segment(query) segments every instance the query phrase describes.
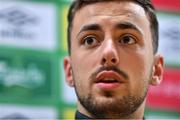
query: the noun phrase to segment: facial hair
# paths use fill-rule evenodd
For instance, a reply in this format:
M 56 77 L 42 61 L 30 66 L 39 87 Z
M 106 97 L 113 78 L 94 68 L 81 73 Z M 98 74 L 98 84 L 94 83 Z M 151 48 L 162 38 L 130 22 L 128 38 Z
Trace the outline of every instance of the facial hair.
M 102 119 L 113 118 L 129 118 L 126 116 L 129 116 L 136 111 L 139 107 L 144 101 L 146 97 L 148 89 L 148 84 L 145 82 L 144 83 L 144 85 L 142 89 L 143 90 L 143 94 L 140 96 L 134 95 L 131 93 L 127 94 L 126 96 L 118 97 L 113 97 L 113 95 L 111 91 L 105 91 L 104 94 L 104 98 L 105 96 L 108 100 L 108 102 L 104 102 L 100 101 L 99 100 L 91 91 L 89 94 L 85 95 L 81 95 L 80 92 L 81 92 L 78 88 L 75 81 L 75 91 L 77 96 L 80 103 L 88 112 L 92 114 L 94 118 Z M 124 72 L 115 67 L 110 67 L 112 68 L 101 68 L 95 72 L 91 75 L 90 80 L 94 80 L 96 75 L 100 72 L 104 70 L 111 70 L 116 72 L 122 76 L 124 76 L 124 78 L 129 79 L 128 75 Z M 148 81 L 146 80 L 142 80 L 144 81 Z

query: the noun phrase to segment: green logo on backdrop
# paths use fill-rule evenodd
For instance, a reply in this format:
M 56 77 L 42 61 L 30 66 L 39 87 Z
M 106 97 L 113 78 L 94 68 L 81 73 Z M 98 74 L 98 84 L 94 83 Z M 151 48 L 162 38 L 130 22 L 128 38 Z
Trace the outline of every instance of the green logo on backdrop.
M 8 87 L 15 86 L 15 85 L 30 89 L 33 89 L 38 87 L 45 83 L 45 76 L 43 72 L 43 71 L 40 70 L 36 64 L 31 64 L 27 65 L 27 68 L 23 69 L 25 68 L 15 68 L 10 66 L 4 61 L 0 61 L 0 83 L 3 84 Z
M 51 72 L 52 64 L 50 59 L 46 58 L 34 57 L 22 56 L 17 59 L 16 57 L 11 57 L 9 54 L 9 57 L 3 57 L 1 54 L 0 57 L 0 97 L 2 96 L 23 98 L 24 97 L 29 97 L 34 99 L 44 97 L 50 97 L 52 93 L 52 89 L 51 86 L 53 79 L 52 81 L 52 76 Z

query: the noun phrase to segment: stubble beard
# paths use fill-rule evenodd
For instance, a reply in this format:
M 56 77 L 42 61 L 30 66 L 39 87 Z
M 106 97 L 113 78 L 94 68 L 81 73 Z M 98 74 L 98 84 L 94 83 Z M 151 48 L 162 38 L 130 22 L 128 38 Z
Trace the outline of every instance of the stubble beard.
M 77 86 L 75 83 L 75 91 L 77 96 L 80 103 L 88 112 L 92 114 L 94 118 L 98 118 L 102 119 L 113 118 L 115 119 L 120 118 L 129 118 L 140 106 L 144 101 L 146 97 L 148 90 L 148 86 L 146 82 L 142 89 L 143 93 L 142 92 L 141 96 L 134 95 L 130 93 L 125 96 L 119 97 L 113 96 L 112 92 L 108 91 L 104 91 L 104 92 L 103 96 L 100 96 L 100 98 L 91 92 L 85 95 L 81 94 L 82 91 L 77 89 L 79 88 Z M 101 97 L 106 100 L 102 100 L 100 99 Z
M 120 98 L 113 98 L 108 92 L 104 94 L 105 99 L 108 99 L 104 101 L 101 101 L 92 93 L 87 94 L 86 96 L 80 95 L 76 87 L 75 88 L 78 99 L 80 103 L 88 112 L 92 114 L 94 118 L 98 118 L 102 119 L 109 118 L 129 118 L 139 107 L 143 102 L 144 101 L 148 90 L 144 91 L 144 95 L 140 97 L 135 96 L 131 95 L 124 96 Z
M 104 93 L 102 97 L 107 100 L 102 100 L 102 101 L 92 92 L 87 93 L 89 94 L 82 94 L 82 90 L 77 88 L 80 88 L 76 82 L 76 78 L 75 80 L 74 78 L 75 84 L 75 91 L 78 99 L 80 103 L 93 117 L 93 118 L 104 119 L 112 119 L 124 118 L 126 119 L 131 117 L 133 113 L 137 110 L 144 101 L 146 97 L 148 90 L 148 82 L 149 80 L 141 80 L 144 81 L 144 85 L 141 89 L 143 93 L 140 94 L 142 95 L 135 95 L 130 93 L 124 96 L 118 97 L 112 95 L 114 94 L 110 91 L 104 91 Z M 147 78 L 149 79 L 151 77 Z M 75 76 L 73 77 L 75 78 Z

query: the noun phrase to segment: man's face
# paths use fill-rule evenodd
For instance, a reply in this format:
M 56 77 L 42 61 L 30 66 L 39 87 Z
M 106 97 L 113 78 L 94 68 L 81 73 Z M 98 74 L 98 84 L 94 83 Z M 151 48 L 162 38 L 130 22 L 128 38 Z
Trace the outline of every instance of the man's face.
M 143 8 L 136 4 L 131 2 L 104 2 L 88 5 L 78 10 L 74 18 L 71 34 L 71 55 L 65 66 L 69 66 L 69 73 L 66 71 L 67 80 L 71 86 L 74 86 L 78 97 L 78 109 L 82 112 L 90 113 L 93 116 L 101 118 L 113 118 L 124 117 L 131 114 L 135 111 L 143 104 L 150 81 L 154 71 L 153 72 L 154 59 L 152 43 L 152 38 L 150 30 L 150 24 Z

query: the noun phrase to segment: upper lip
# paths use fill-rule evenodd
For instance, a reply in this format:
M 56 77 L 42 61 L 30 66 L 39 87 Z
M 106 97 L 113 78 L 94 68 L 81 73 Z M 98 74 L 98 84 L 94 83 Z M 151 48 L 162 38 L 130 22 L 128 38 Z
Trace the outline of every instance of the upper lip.
M 114 71 L 103 71 L 99 73 L 98 73 L 96 77 L 96 83 L 103 82 L 118 82 L 123 83 L 124 81 L 123 76 L 118 73 Z M 113 79 L 115 80 L 110 80 Z M 109 79 L 110 78 L 112 79 Z

